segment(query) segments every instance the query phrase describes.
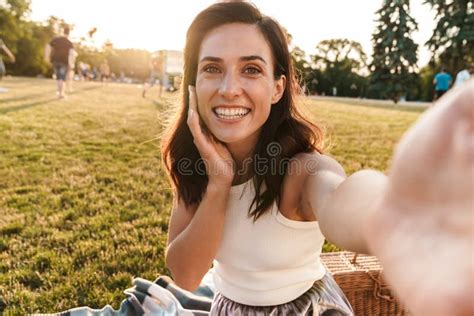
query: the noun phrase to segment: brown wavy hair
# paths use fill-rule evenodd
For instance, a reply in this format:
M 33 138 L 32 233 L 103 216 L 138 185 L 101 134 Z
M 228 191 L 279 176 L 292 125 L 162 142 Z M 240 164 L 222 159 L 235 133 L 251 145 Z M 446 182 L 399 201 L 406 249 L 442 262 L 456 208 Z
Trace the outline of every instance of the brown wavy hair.
M 194 144 L 192 135 L 187 124 L 187 114 L 189 106 L 189 98 L 188 85 L 195 86 L 199 52 L 204 37 L 212 30 L 220 26 L 231 23 L 240 23 L 256 25 L 264 36 L 271 49 L 274 65 L 274 76 L 277 80 L 281 75 L 285 75 L 287 79 L 284 93 L 278 103 L 272 105 L 269 117 L 264 124 L 258 141 L 252 155 L 254 167 L 257 159 L 267 159 L 278 167 L 265 173 L 253 174 L 253 180 L 256 193 L 248 214 L 255 220 L 271 207 L 274 201 L 279 201 L 284 177 L 288 169 L 288 160 L 298 153 L 316 151 L 321 152 L 323 136 L 321 129 L 304 118 L 296 107 L 296 98 L 300 91 L 288 47 L 287 35 L 276 21 L 269 17 L 262 15 L 256 7 L 248 2 L 234 1 L 217 3 L 209 7 L 198 14 L 190 26 L 187 32 L 184 54 L 184 73 L 181 90 L 181 103 L 176 117 L 165 134 L 162 143 L 162 156 L 165 166 L 174 186 L 175 193 L 178 199 L 182 199 L 187 206 L 201 201 L 209 179 L 206 174 L 190 167 L 197 166 L 201 158 L 199 152 Z M 269 145 L 276 145 L 277 149 L 276 154 L 270 152 Z

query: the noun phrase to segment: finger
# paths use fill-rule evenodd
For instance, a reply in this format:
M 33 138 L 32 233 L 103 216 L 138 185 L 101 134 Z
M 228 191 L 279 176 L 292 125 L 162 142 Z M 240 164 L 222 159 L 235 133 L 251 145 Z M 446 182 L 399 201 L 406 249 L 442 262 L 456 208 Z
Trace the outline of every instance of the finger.
M 456 153 L 456 157 L 460 160 L 461 163 L 466 163 L 470 164 L 474 163 L 474 131 L 473 131 L 469 121 L 465 119 L 460 121 L 455 127 L 454 136 L 454 152 Z
M 197 127 L 199 127 L 196 131 L 202 134 L 206 139 L 211 140 L 216 138 L 212 135 L 203 122 L 200 116 L 197 104 L 197 99 L 196 95 L 195 88 L 194 86 L 189 86 L 189 108 L 193 110 L 192 114 L 197 114 L 195 118 L 192 119 L 195 120 L 199 123 Z
M 197 109 L 197 104 L 195 92 L 195 88 L 189 85 L 189 103 L 188 118 L 187 122 L 189 127 L 195 143 L 198 148 L 202 148 L 206 143 L 206 137 L 203 132 L 201 128 L 199 115 Z
M 197 112 L 197 102 L 195 92 L 195 87 L 190 85 L 188 86 L 189 98 L 189 108 L 196 112 Z
M 455 126 L 462 120 L 467 120 L 472 131 L 474 128 L 474 79 L 466 83 L 460 88 L 453 89 L 446 94 L 438 101 L 436 105 L 425 112 L 419 119 L 415 125 L 410 128 L 397 147 L 398 148 L 402 147 L 405 143 L 411 144 L 415 142 L 419 144 L 425 142 L 430 144 L 430 146 L 420 146 L 412 147 L 411 150 L 429 150 L 432 154 L 425 156 L 433 158 L 438 157 L 438 155 L 432 155 L 436 152 L 442 153 L 454 137 Z
M 460 115 L 469 118 L 471 124 L 474 124 L 474 79 L 471 79 L 460 87 L 452 89 L 438 101 L 437 107 L 445 111 L 447 115 L 454 116 Z
M 207 137 L 210 133 L 205 125 L 201 119 L 197 103 L 197 98 L 194 86 L 189 85 L 188 87 L 189 93 L 189 108 L 193 110 L 194 112 L 192 113 L 198 113 L 198 120 L 201 131 Z

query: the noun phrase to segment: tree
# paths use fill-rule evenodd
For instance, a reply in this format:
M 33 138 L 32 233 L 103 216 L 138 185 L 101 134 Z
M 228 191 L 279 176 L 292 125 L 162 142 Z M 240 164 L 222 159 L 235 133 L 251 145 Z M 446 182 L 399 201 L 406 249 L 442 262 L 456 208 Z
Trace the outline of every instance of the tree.
M 299 83 L 302 87 L 306 87 L 307 83 L 308 72 L 311 70 L 308 63 L 306 59 L 306 54 L 302 49 L 297 46 L 295 46 L 291 51 L 290 53 L 292 58 L 293 65 L 295 69 L 296 76 Z
M 316 54 L 311 56 L 312 63 L 311 68 L 319 70 L 321 72 L 312 72 L 314 78 L 308 78 L 308 82 L 312 83 L 311 88 L 315 88 L 319 93 L 332 94 L 334 86 L 337 90 L 337 94 L 341 96 L 362 96 L 365 84 L 365 78 L 362 76 L 366 68 L 366 55 L 360 43 L 346 39 L 331 39 L 321 41 L 316 47 Z
M 299 80 L 304 80 L 304 75 L 306 71 L 309 66 L 306 60 L 305 59 L 305 53 L 302 49 L 297 46 L 292 49 L 290 53 L 292 58 L 293 64 L 295 68 L 295 71 Z
M 11 12 L 11 14 L 17 18 L 18 19 L 22 19 L 25 14 L 26 13 L 30 11 L 30 0 L 7 0 L 2 2 L 5 4 L 0 4 L 0 6 L 2 6 L 6 9 Z
M 409 14 L 409 0 L 384 0 L 382 7 L 375 13 L 378 15 L 376 32 L 372 35 L 373 49 L 373 60 L 370 66 L 372 73 L 370 83 L 370 96 L 374 97 L 391 99 L 396 103 L 402 95 L 407 95 L 412 88 L 417 82 L 416 70 L 418 45 L 414 43 L 410 36 L 412 32 L 418 29 L 416 21 Z
M 29 10 L 30 4 L 30 0 L 10 0 L 0 2 L 0 36 L 12 51 L 16 58 L 16 62 L 7 67 L 8 72 L 17 75 L 29 75 L 46 74 L 51 67 L 45 63 L 43 57 L 45 44 L 50 40 L 54 33 L 50 20 L 46 25 L 25 20 L 25 15 Z
M 317 67 L 326 69 L 335 65 L 338 64 L 348 63 L 353 71 L 361 71 L 366 64 L 366 55 L 360 43 L 346 39 L 331 39 L 321 41 L 316 47 L 316 54 L 311 57 Z
M 439 69 L 436 64 L 432 61 L 430 61 L 427 65 L 420 69 L 420 74 L 421 92 L 419 97 L 424 101 L 432 101 L 434 93 L 435 93 L 434 89 L 433 80 L 435 76 L 435 75 Z
M 16 56 L 16 41 L 20 38 L 24 36 L 24 30 L 25 26 L 22 19 L 24 14 L 28 11 L 25 7 L 29 5 L 29 1 L 14 1 L 10 0 L 8 1 L 0 1 L 0 37 L 12 51 Z
M 22 75 L 35 76 L 39 74 L 46 75 L 52 72 L 50 65 L 44 61 L 44 50 L 45 44 L 49 42 L 54 35 L 53 28 L 49 25 L 43 25 L 33 22 L 24 22 L 25 24 L 23 36 L 17 40 L 15 44 L 17 52 L 16 55 L 17 62 L 10 67 L 14 74 Z
M 472 0 L 454 0 L 450 1 L 440 0 L 425 0 L 424 4 L 429 4 L 436 12 L 436 16 L 437 24 L 430 39 L 429 39 L 426 44 L 432 52 L 434 60 L 438 59 L 440 63 L 448 68 L 451 72 L 455 73 L 461 69 L 465 63 L 474 64 L 474 4 Z

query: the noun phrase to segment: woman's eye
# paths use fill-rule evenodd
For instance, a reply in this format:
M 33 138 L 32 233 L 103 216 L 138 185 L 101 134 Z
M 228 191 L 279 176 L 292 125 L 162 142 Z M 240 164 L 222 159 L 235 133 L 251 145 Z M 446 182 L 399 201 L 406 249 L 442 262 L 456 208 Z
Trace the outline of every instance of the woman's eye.
M 244 69 L 244 73 L 252 75 L 256 75 L 261 73 L 261 70 L 259 68 L 253 67 L 248 67 Z
M 209 65 L 211 66 L 208 66 L 204 67 L 203 71 L 209 73 L 219 73 L 219 69 L 217 67 L 213 66 Z

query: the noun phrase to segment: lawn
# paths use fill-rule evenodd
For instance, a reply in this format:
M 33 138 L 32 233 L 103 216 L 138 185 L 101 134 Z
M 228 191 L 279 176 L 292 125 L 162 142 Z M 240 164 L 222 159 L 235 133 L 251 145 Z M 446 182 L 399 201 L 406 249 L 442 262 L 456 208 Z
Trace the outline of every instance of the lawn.
M 74 92 L 65 100 L 55 99 L 53 80 L 7 77 L 0 85 L 10 90 L 0 94 L 0 313 L 17 314 L 58 311 L 85 305 L 96 308 L 109 304 L 117 309 L 124 298 L 123 290 L 131 285 L 131 279 L 138 276 L 151 280 L 167 272 L 164 263 L 164 253 L 172 193 L 160 159 L 160 139 L 167 113 L 179 98 L 178 94 L 165 94 L 162 99 L 156 99 L 157 90 L 151 90 L 147 99 L 142 99 L 140 87 L 135 85 L 87 83 L 75 83 Z M 421 109 L 367 106 L 302 99 L 304 109 L 313 121 L 321 124 L 326 134 L 326 151 L 340 162 L 349 174 L 363 168 L 373 168 L 386 171 L 396 142 L 421 113 Z M 326 250 L 332 249 L 332 245 L 326 245 Z

